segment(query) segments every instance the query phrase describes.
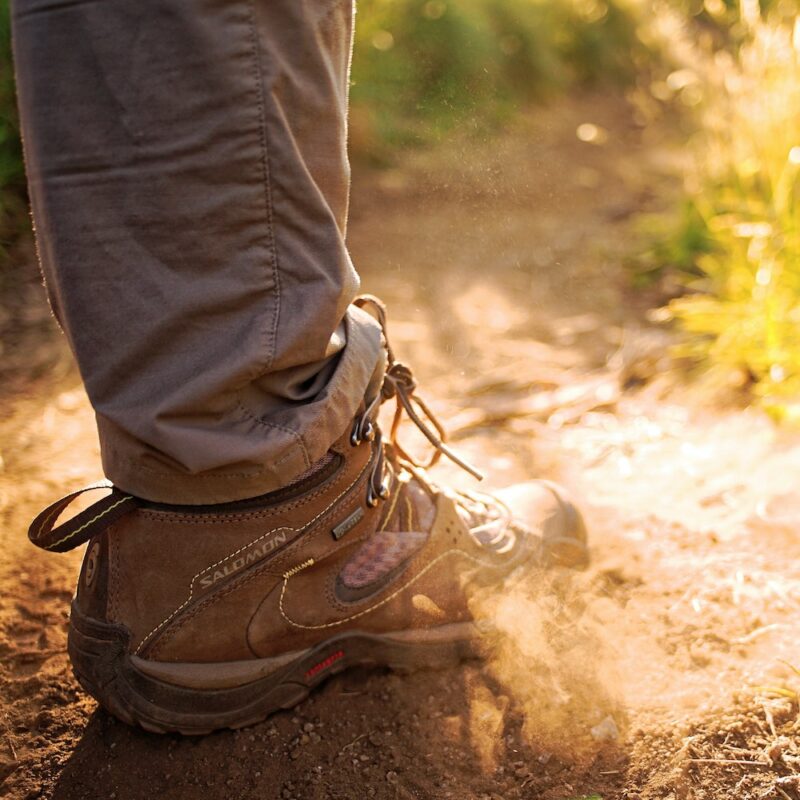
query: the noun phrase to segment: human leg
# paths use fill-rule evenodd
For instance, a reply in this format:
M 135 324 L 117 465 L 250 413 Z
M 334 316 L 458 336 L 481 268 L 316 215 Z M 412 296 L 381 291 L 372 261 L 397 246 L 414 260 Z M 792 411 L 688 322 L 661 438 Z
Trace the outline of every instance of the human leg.
M 69 338 L 97 417 L 105 472 L 118 487 L 151 500 L 179 503 L 227 502 L 275 490 L 312 466 L 349 424 L 380 358 L 380 333 L 372 318 L 350 306 L 359 282 L 344 245 L 349 175 L 346 147 L 346 110 L 353 11 L 351 0 L 154 0 L 77 3 L 72 0 L 17 0 L 13 9 L 15 58 L 29 182 L 41 263 L 55 313 Z

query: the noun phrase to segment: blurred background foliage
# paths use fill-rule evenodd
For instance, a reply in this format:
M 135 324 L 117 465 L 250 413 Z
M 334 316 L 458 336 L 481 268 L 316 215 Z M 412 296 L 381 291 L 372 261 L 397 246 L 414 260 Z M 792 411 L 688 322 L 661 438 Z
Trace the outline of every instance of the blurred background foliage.
M 384 160 L 400 145 L 434 140 L 456 127 L 485 131 L 497 126 L 522 107 L 578 86 L 631 85 L 639 71 L 647 68 L 650 52 L 637 35 L 638 7 L 623 0 L 359 0 L 351 91 L 351 139 L 355 155 Z
M 28 228 L 27 201 L 21 143 L 15 101 L 8 8 L 8 0 L 0 0 L 0 287 L 4 281 L 7 248 Z
M 732 27 L 731 47 L 697 47 L 691 64 L 685 71 L 685 79 L 696 95 L 697 130 L 691 143 L 691 162 L 684 177 L 684 208 L 682 221 L 665 241 L 677 253 L 687 293 L 668 304 L 668 316 L 678 321 L 687 334 L 681 352 L 708 368 L 710 376 L 723 382 L 737 382 L 752 389 L 767 409 L 779 417 L 796 417 L 800 392 L 800 186 L 800 30 L 795 3 L 773 3 L 764 9 L 751 2 L 743 3 Z
M 678 120 L 687 137 L 680 196 L 667 213 L 641 219 L 647 246 L 633 259 L 632 286 L 656 282 L 668 274 L 681 290 L 659 313 L 684 331 L 679 352 L 723 385 L 743 387 L 777 417 L 799 417 L 800 399 L 800 177 L 800 28 L 796 0 L 569 0 L 360 0 L 352 77 L 351 149 L 356 159 L 378 166 L 390 164 L 405 147 L 435 144 L 456 131 L 489 135 L 521 110 L 576 89 L 610 87 L 626 92 L 649 122 L 667 114 Z M 8 251 L 28 226 L 21 149 L 14 103 L 7 0 L 0 0 L 0 281 L 9 275 Z

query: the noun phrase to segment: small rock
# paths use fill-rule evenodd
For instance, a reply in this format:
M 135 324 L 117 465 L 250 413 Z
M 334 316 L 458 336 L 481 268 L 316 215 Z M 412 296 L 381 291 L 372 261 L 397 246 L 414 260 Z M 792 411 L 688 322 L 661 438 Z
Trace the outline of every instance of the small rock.
M 770 745 L 766 752 L 766 754 L 770 762 L 773 763 L 782 759 L 783 753 L 786 749 L 791 747 L 791 742 L 785 737 L 779 737 Z
M 386 773 L 386 779 L 389 784 L 395 785 L 398 780 L 398 775 L 396 771 L 391 770 Z
M 607 716 L 597 725 L 591 728 L 591 734 L 592 738 L 599 742 L 616 741 L 619 737 L 619 730 L 614 720 L 611 716 Z

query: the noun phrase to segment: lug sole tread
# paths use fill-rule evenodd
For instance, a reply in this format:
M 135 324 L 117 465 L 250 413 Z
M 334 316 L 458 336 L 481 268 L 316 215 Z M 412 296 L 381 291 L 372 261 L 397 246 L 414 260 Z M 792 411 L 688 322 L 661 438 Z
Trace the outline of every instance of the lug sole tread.
M 130 661 L 121 627 L 84 618 L 71 621 L 68 645 L 74 673 L 79 684 L 111 714 L 126 723 L 156 734 L 178 733 L 190 736 L 204 735 L 216 730 L 229 729 L 235 730 L 262 722 L 274 713 L 297 706 L 328 678 L 354 667 L 385 668 L 406 675 L 420 670 L 450 667 L 478 655 L 473 640 L 465 639 L 432 643 L 414 643 L 383 640 L 377 635 L 353 633 L 338 636 L 319 644 L 308 653 L 275 673 L 245 686 L 225 691 L 192 689 L 171 686 L 137 671 Z M 306 673 L 329 655 L 340 651 L 353 652 L 311 676 Z

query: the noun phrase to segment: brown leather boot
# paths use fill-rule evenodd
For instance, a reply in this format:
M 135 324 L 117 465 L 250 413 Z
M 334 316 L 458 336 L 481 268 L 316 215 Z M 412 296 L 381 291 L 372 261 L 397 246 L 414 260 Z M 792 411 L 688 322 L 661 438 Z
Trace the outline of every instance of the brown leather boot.
M 89 542 L 71 613 L 68 646 L 76 676 L 85 689 L 118 718 L 152 731 L 195 734 L 256 723 L 274 711 L 295 705 L 325 678 L 353 665 L 383 665 L 401 669 L 442 665 L 476 654 L 482 621 L 473 619 L 468 602 L 474 587 L 498 587 L 520 570 L 555 562 L 575 567 L 586 562 L 585 530 L 580 514 L 556 485 L 542 481 L 517 486 L 514 493 L 525 502 L 524 521 L 517 520 L 499 498 L 438 488 L 395 442 L 384 444 L 375 418 L 382 399 L 397 399 L 393 440 L 401 410 L 405 409 L 437 448 L 470 470 L 441 440 L 441 430 L 416 395 L 409 370 L 395 361 L 390 349 L 384 384 L 312 473 L 284 489 L 247 501 L 205 507 L 153 504 L 112 488 L 111 494 L 58 528 L 54 520 L 80 492 L 69 495 L 42 512 L 31 526 L 30 539 L 43 548 L 59 552 Z M 420 408 L 440 433 L 431 430 L 416 410 Z

